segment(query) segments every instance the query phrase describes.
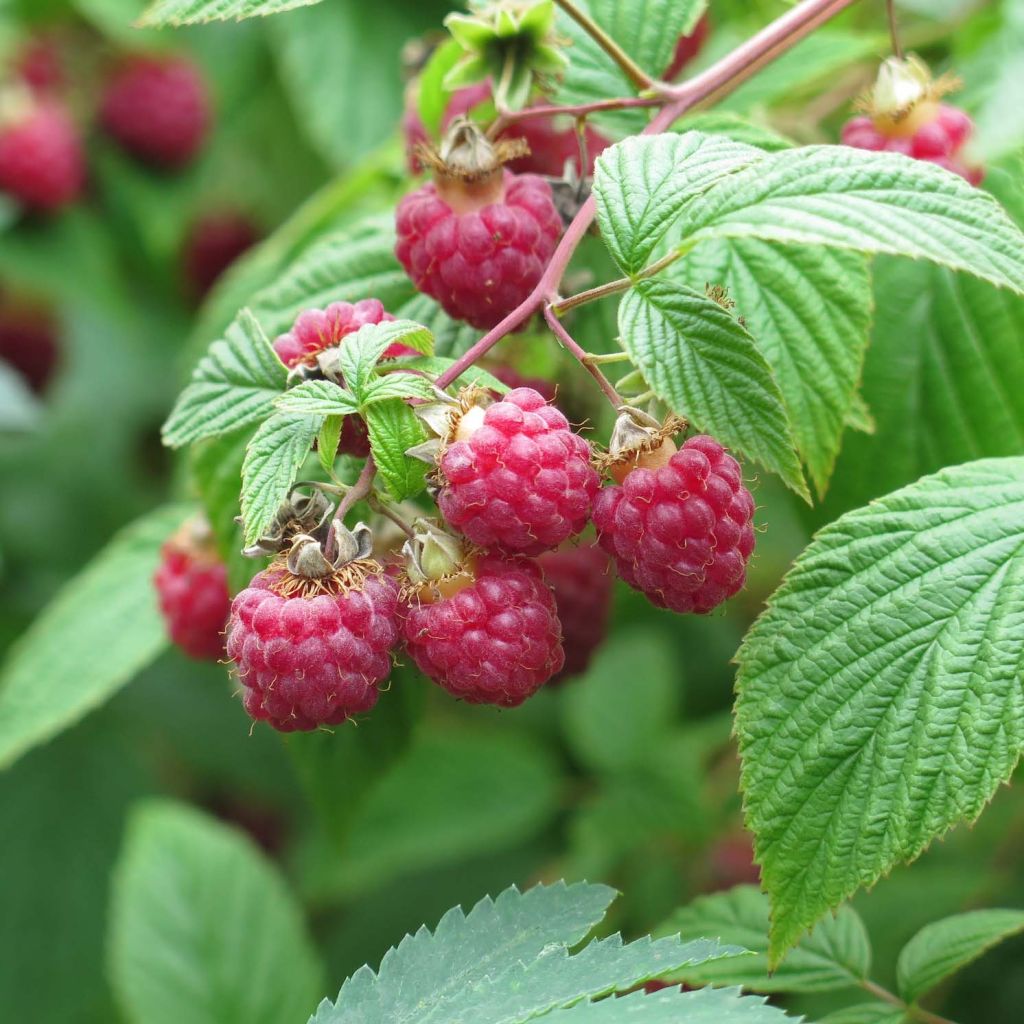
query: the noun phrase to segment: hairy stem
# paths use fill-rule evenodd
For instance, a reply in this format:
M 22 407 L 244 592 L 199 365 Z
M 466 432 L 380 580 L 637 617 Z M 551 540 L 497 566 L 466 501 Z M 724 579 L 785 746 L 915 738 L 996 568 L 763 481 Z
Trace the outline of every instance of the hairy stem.
M 642 270 L 632 277 L 621 278 L 586 290 L 553 303 L 554 312 L 559 316 L 568 310 L 580 305 L 614 294 L 620 293 L 627 290 L 639 281 L 652 277 L 679 259 L 685 252 L 681 249 L 676 249 Z
M 492 124 L 487 133 L 492 138 L 496 137 L 512 125 L 524 120 L 561 115 L 567 115 L 579 118 L 601 112 L 661 106 L 664 102 L 663 98 L 655 96 L 609 98 L 608 99 L 579 104 L 530 107 L 521 110 L 502 113 Z
M 401 529 L 410 539 L 415 536 L 413 528 L 388 501 L 371 494 L 368 499 L 372 509 L 387 518 Z
M 641 134 L 650 135 L 668 130 L 680 116 L 699 103 L 734 88 L 765 63 L 778 57 L 816 28 L 853 4 L 857 0 L 803 0 L 745 43 L 697 76 L 677 86 L 664 86 L 659 93 L 662 107 Z M 521 326 L 548 302 L 559 302 L 558 286 L 574 251 L 593 221 L 597 209 L 592 195 L 582 206 L 566 230 L 538 284 L 522 303 L 487 333 L 437 379 L 438 387 L 445 388 L 482 357 L 505 336 Z
M 894 0 L 886 0 L 887 14 L 888 23 L 893 53 L 897 58 L 902 59 L 904 55 L 899 33 Z
M 544 316 L 551 331 L 566 350 L 576 358 L 592 377 L 613 406 L 617 408 L 623 404 L 622 399 L 611 383 L 599 368 L 588 358 L 588 354 L 571 336 L 560 322 L 550 304 L 545 307 Z
M 878 999 L 900 1009 L 910 1017 L 924 1024 L 954 1024 L 954 1022 L 915 1005 L 909 1005 L 889 990 L 867 978 L 860 982 L 860 987 Z
M 649 89 L 653 85 L 654 81 L 588 14 L 579 8 L 570 0 L 555 0 L 556 4 L 570 17 L 582 27 L 608 55 L 639 90 Z

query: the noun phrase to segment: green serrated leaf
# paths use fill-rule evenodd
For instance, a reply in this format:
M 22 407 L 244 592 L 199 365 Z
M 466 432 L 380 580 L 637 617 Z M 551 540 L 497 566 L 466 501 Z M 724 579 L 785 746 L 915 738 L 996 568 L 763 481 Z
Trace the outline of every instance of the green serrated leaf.
M 653 389 L 669 407 L 738 452 L 751 457 L 777 473 L 797 493 L 809 500 L 779 387 L 766 360 L 749 334 L 726 310 L 700 292 L 665 280 L 644 280 L 624 296 L 618 312 L 622 344 Z
M 691 131 L 681 135 L 671 133 L 629 138 L 605 150 L 596 160 L 593 190 L 597 205 L 597 218 L 605 242 L 614 258 L 627 273 L 636 273 L 647 265 L 659 242 L 688 202 L 722 178 L 761 159 L 765 154 L 759 149 L 724 138 Z
M 425 485 L 426 463 L 405 455 L 406 451 L 425 440 L 426 434 L 422 424 L 402 400 L 392 399 L 367 406 L 364 412 L 370 437 L 371 449 L 379 472 L 392 498 L 401 501 L 422 491 Z
M 1024 911 L 1004 909 L 985 909 L 963 913 L 926 925 L 908 942 L 901 952 L 897 964 L 898 992 L 909 1003 L 916 1002 L 946 978 L 975 960 L 1003 940 L 1024 931 Z
M 322 2 L 319 0 L 156 0 L 137 21 L 140 27 L 178 26 L 215 21 L 240 20 L 245 18 L 271 15 Z
M 639 992 L 611 1000 L 605 999 L 595 1002 L 583 1001 L 570 1008 L 557 1010 L 546 1017 L 547 1021 L 569 1024 L 621 1024 L 625 1021 L 641 1024 L 776 1024 L 797 1023 L 797 1018 L 791 1018 L 781 1009 L 768 1005 L 764 998 L 757 996 L 744 996 L 738 989 L 707 989 L 692 992 L 664 991 L 648 994 Z
M 866 258 L 848 251 L 780 245 L 750 238 L 704 242 L 669 272 L 698 289 L 709 283 L 726 285 L 740 315 L 772 369 L 781 391 L 797 447 L 820 496 L 824 494 L 835 463 L 860 377 L 871 325 L 872 289 Z
M 358 412 L 359 404 L 350 392 L 330 380 L 310 380 L 299 383 L 275 400 L 274 405 L 278 412 L 299 415 L 341 417 Z
M 823 514 L 827 520 L 941 467 L 983 457 L 1018 454 L 1024 450 L 1024 391 L 1010 383 L 1024 378 L 1024 299 L 973 278 L 930 265 L 885 258 L 877 261 L 874 272 L 876 310 L 873 331 L 863 371 L 863 394 L 876 426 L 871 436 L 850 435 L 845 439 Z
M 844 146 L 808 146 L 767 155 L 755 165 L 728 176 L 686 205 L 677 223 L 686 249 L 706 237 L 753 237 L 790 244 L 819 245 L 924 259 L 974 275 L 999 286 L 1024 294 L 1024 236 L 990 195 L 932 164 L 895 154 L 868 152 Z
M 367 405 L 395 398 L 402 399 L 412 398 L 431 399 L 435 397 L 431 384 L 426 378 L 417 374 L 405 373 L 397 371 L 371 381 L 363 392 L 363 404 Z
M 858 986 L 869 974 L 871 958 L 870 942 L 861 918 L 850 908 L 844 905 L 835 917 L 826 918 L 790 952 L 775 972 L 768 969 L 769 898 L 752 885 L 740 885 L 728 891 L 701 897 L 672 915 L 659 930 L 659 934 L 678 933 L 684 938 L 713 934 L 723 941 L 744 947 L 757 955 L 712 962 L 685 969 L 672 977 L 691 985 L 736 985 L 759 993 L 827 991 Z
M 313 1024 L 377 1024 L 439 1020 L 481 1020 L 493 1024 L 515 1024 L 576 1003 L 582 998 L 624 990 L 669 969 L 672 962 L 686 963 L 740 952 L 707 940 L 684 944 L 673 938 L 653 942 L 645 938 L 625 946 L 618 935 L 592 942 L 571 957 L 567 951 L 588 933 L 609 903 L 609 889 L 585 884 L 536 887 L 523 894 L 511 887 L 494 900 L 484 899 L 465 916 L 459 907 L 447 913 L 433 933 L 423 928 L 386 956 L 377 973 L 365 967 L 346 981 L 334 1005 L 325 999 L 312 1020 Z
M 163 441 L 167 446 L 180 447 L 204 438 L 226 434 L 263 419 L 271 412 L 273 400 L 285 389 L 287 371 L 271 347 L 266 335 L 249 309 L 243 309 L 228 329 L 223 340 L 214 342 L 206 356 L 201 359 L 163 428 Z
M 1024 457 L 984 460 L 944 470 L 846 515 L 821 531 L 800 558 L 739 649 L 736 716 L 748 824 L 754 832 L 763 882 L 772 900 L 771 960 L 773 965 L 821 915 L 902 861 L 913 859 L 936 837 L 961 820 L 973 820 L 1016 765 L 1024 738 L 1024 696 L 1020 684 L 1024 653 L 1024 607 L 1018 598 L 1024 583 Z
M 0 670 L 0 768 L 9 765 L 26 751 L 62 731 L 108 699 L 167 646 L 165 627 L 157 605 L 152 579 L 158 565 L 160 547 L 192 511 L 186 506 L 165 506 L 139 519 L 119 533 L 77 577 L 67 584 L 11 648 Z
M 264 1024 L 301 1019 L 315 1004 L 322 977 L 321 967 L 299 910 L 282 877 L 247 837 L 187 807 L 166 800 L 143 803 L 130 819 L 123 852 L 115 871 L 111 915 L 109 955 L 113 985 L 128 1018 L 153 1024 L 219 1024 L 228 1019 Z
M 447 40 L 433 51 L 417 80 L 417 107 L 421 121 L 428 134 L 436 134 L 440 129 L 445 111 L 451 98 L 451 93 L 444 85 L 444 78 L 457 62 L 461 53 L 460 47 L 454 40 Z
M 244 540 L 247 545 L 254 543 L 268 528 L 281 504 L 285 501 L 298 473 L 310 452 L 312 442 L 320 430 L 323 417 L 280 413 L 275 413 L 260 426 L 248 445 L 242 469 L 241 509 L 244 523 Z
M 332 474 L 340 440 L 344 419 L 343 415 L 326 415 L 317 437 L 317 451 L 319 463 L 328 477 Z
M 339 367 L 348 388 L 360 404 L 365 404 L 365 394 L 372 380 L 376 384 L 375 370 L 387 349 L 394 344 L 400 344 L 430 356 L 433 351 L 433 336 L 426 327 L 408 320 L 395 320 L 374 324 L 366 324 L 354 334 L 347 337 L 344 344 L 339 348 Z

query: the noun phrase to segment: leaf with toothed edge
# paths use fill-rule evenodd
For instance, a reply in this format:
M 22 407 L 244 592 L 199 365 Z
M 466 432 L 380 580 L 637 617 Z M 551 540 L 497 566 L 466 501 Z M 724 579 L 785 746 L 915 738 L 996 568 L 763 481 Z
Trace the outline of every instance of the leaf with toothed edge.
M 571 1007 L 557 1010 L 543 1017 L 544 1021 L 556 1024 L 649 1024 L 788 1024 L 798 1024 L 803 1019 L 788 1016 L 783 1010 L 768 1004 L 765 997 L 745 995 L 738 989 L 708 988 L 683 993 L 675 989 L 649 994 L 638 992 L 614 999 L 603 999 L 597 1002 L 583 1001 Z
M 389 399 L 366 406 L 365 414 L 372 452 L 380 474 L 392 496 L 399 501 L 418 494 L 424 489 L 427 467 L 422 461 L 406 456 L 406 451 L 423 442 L 426 436 L 423 426 L 407 404 L 400 399 Z
M 277 511 L 286 498 L 302 466 L 310 452 L 312 442 L 319 432 L 324 417 L 287 413 L 275 413 L 260 426 L 248 445 L 242 469 L 242 483 L 241 506 L 244 525 L 244 540 L 247 546 L 255 543 L 271 523 Z
M 484 898 L 467 914 L 457 907 L 447 913 L 432 932 L 424 927 L 386 954 L 377 973 L 364 966 L 345 982 L 335 1003 L 324 1000 L 310 1024 L 425 1024 L 429 1021 L 478 1020 L 494 1024 L 517 1024 L 545 1014 L 556 1013 L 583 1000 L 630 988 L 681 965 L 743 952 L 708 939 L 685 943 L 675 938 L 624 943 L 618 935 L 592 942 L 573 954 L 569 954 L 601 920 L 615 893 L 600 885 L 558 883 L 551 886 L 537 886 L 521 894 L 514 886 L 493 899 Z
M 182 26 L 217 21 L 240 20 L 253 17 L 263 17 L 318 3 L 322 0 L 154 0 L 137 22 L 138 27 Z
M 387 349 L 394 344 L 401 344 L 427 356 L 433 354 L 433 334 L 425 327 L 409 320 L 396 320 L 364 325 L 354 334 L 347 337 L 337 351 L 338 367 L 347 387 L 361 405 L 364 401 L 364 394 L 374 379 L 374 372 Z
M 752 338 L 730 313 L 704 294 L 669 280 L 653 279 L 640 282 L 624 296 L 619 309 L 621 343 L 659 398 L 699 429 L 713 434 L 725 445 L 756 460 L 779 475 L 800 496 L 810 501 L 779 387 L 769 365 Z
M 845 515 L 816 534 L 748 634 L 738 654 L 736 721 L 746 813 L 772 907 L 769 955 L 773 964 L 826 912 L 903 861 L 910 861 L 955 823 L 974 820 L 1015 767 L 1024 748 L 1024 602 L 1024 457 L 982 460 L 943 470 Z
M 289 390 L 275 400 L 274 405 L 279 412 L 298 415 L 343 416 L 358 412 L 359 404 L 348 391 L 331 381 L 323 380 L 311 380 L 302 382 Z

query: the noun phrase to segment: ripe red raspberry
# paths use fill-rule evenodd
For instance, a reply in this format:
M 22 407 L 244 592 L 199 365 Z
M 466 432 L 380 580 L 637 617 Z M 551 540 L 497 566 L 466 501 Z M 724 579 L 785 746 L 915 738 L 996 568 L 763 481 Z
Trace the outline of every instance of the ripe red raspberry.
M 64 65 L 57 40 L 53 36 L 41 35 L 28 40 L 16 55 L 15 66 L 17 75 L 27 86 L 40 93 L 57 92 L 65 83 Z
M 100 119 L 105 130 L 133 155 L 154 165 L 176 168 L 188 163 L 195 156 L 206 136 L 210 119 L 209 99 L 205 83 L 197 67 L 189 60 L 179 57 L 135 57 L 124 64 L 108 82 L 101 102 Z
M 643 463 L 628 471 L 620 485 L 603 488 L 594 504 L 594 521 L 602 547 L 613 556 L 619 576 L 657 605 L 679 612 L 707 613 L 740 590 L 745 582 L 746 565 L 754 546 L 753 497 L 742 483 L 740 466 L 712 437 L 699 436 L 688 439 L 659 469 L 644 468 Z
M 33 391 L 39 394 L 44 392 L 53 374 L 59 358 L 58 324 L 53 314 L 47 307 L 30 302 L 5 297 L 0 303 L 0 358 L 19 372 Z
M 160 605 L 171 640 L 193 659 L 216 661 L 223 657 L 225 648 L 224 634 L 230 608 L 226 566 L 221 562 L 208 539 L 198 540 L 192 536 L 193 524 L 187 525 L 162 547 L 162 560 L 153 579 Z
M 53 100 L 33 101 L 0 129 L 0 188 L 29 209 L 40 211 L 54 211 L 77 200 L 84 188 L 86 172 L 84 156 L 78 132 L 64 106 Z
M 555 547 L 582 530 L 588 521 L 600 479 L 590 463 L 590 448 L 586 441 L 572 431 L 565 416 L 533 389 L 523 388 L 509 392 L 502 400 L 485 407 L 473 406 L 455 421 L 453 433 L 438 462 L 440 489 L 437 501 L 444 518 L 475 544 L 530 556 Z
M 557 612 L 562 628 L 565 664 L 559 679 L 575 676 L 585 671 L 595 651 L 605 639 L 613 589 L 613 576 L 607 555 L 595 543 L 545 553 L 537 558 L 546 582 L 554 593 Z
M 664 75 L 665 80 L 670 81 L 675 79 L 683 70 L 701 51 L 708 35 L 710 26 L 708 17 L 705 13 L 698 22 L 690 34 L 680 35 L 671 62 Z
M 450 315 L 483 330 L 492 327 L 521 303 L 537 284 L 562 232 L 562 225 L 549 183 L 534 175 L 517 175 L 502 168 L 501 163 L 523 152 L 515 143 L 490 143 L 473 122 L 457 118 L 436 155 L 436 179 L 402 198 L 396 213 L 396 255 L 418 289 L 436 299 Z
M 469 702 L 513 707 L 520 704 L 563 668 L 564 656 L 554 598 L 535 562 L 525 558 L 506 559 L 494 554 L 485 554 L 476 559 L 460 583 L 433 593 L 422 587 L 402 604 L 401 627 L 407 650 L 421 671 L 453 695 Z
M 261 238 L 259 228 L 247 217 L 230 209 L 205 215 L 197 220 L 191 227 L 186 238 L 182 256 L 184 273 L 190 293 L 197 298 L 204 297 L 225 270 L 240 256 Z
M 226 653 L 236 664 L 246 710 L 254 720 L 266 721 L 278 731 L 312 730 L 321 725 L 337 725 L 354 715 L 370 711 L 378 700 L 378 687 L 391 674 L 391 651 L 397 641 L 398 585 L 373 562 L 374 569 L 356 573 L 346 585 L 303 586 L 304 581 L 279 563 L 258 574 L 232 602 Z

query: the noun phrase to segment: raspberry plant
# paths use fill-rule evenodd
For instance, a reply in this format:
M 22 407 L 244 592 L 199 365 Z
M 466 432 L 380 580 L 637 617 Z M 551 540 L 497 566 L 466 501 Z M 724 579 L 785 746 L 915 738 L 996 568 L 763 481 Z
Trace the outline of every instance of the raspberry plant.
M 891 2 L 802 0 L 770 18 L 727 0 L 481 0 L 395 15 L 343 0 L 156 0 L 138 19 L 143 35 L 91 71 L 93 133 L 83 132 L 85 102 L 70 102 L 60 40 L 28 39 L 0 98 L 0 175 L 17 239 L 87 221 L 93 175 L 117 222 L 131 196 L 183 193 L 220 152 L 220 104 L 239 99 L 189 55 L 160 49 L 150 29 L 277 14 L 258 31 L 304 124 L 300 155 L 269 187 L 326 161 L 340 173 L 275 229 L 236 200 L 135 226 L 149 256 L 180 219 L 174 302 L 205 301 L 185 352 L 190 374 L 161 427 L 183 498 L 132 523 L 45 609 L 11 652 L 0 676 L 0 762 L 9 763 L 103 703 L 172 643 L 220 681 L 203 692 L 204 751 L 241 736 L 270 760 L 285 750 L 305 800 L 287 795 L 287 865 L 310 908 L 388 915 L 372 899 L 396 880 L 486 859 L 486 872 L 418 901 L 409 921 L 389 907 L 388 938 L 410 931 L 372 970 L 328 978 L 281 872 L 227 826 L 163 800 L 133 814 L 115 876 L 108 945 L 113 988 L 127 1020 L 494 1021 L 785 1021 L 789 1011 L 826 1024 L 950 1024 L 935 989 L 1024 926 L 1002 892 L 1022 815 L 1003 810 L 978 826 L 996 849 L 990 886 L 891 924 L 862 894 L 962 822 L 973 823 L 1015 770 L 1024 744 L 1024 405 L 1024 207 L 1019 192 L 1024 126 L 1005 106 L 1020 18 L 966 17 L 968 46 Z M 58 326 L 44 306 L 24 331 L 0 329 L 13 429 L 43 417 Z M 627 898 L 610 927 L 657 937 L 627 942 L 601 925 L 613 891 L 562 877 L 616 880 Z M 261 781 L 271 770 L 247 754 L 234 773 Z M 706 688 L 680 714 L 683 675 Z

